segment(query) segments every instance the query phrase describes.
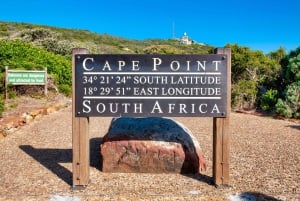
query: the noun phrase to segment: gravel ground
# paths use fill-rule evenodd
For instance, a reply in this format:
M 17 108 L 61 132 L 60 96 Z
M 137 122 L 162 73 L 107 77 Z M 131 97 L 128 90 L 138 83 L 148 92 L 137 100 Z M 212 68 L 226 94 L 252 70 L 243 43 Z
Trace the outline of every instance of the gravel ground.
M 215 188 L 212 184 L 212 118 L 174 118 L 182 123 L 192 131 L 199 141 L 207 161 L 208 169 L 204 175 L 157 174 L 111 173 L 104 173 L 99 170 L 100 162 L 99 145 L 102 137 L 107 131 L 111 118 L 92 118 L 90 125 L 90 145 L 91 153 L 90 176 L 91 182 L 84 191 L 72 191 L 70 187 L 72 183 L 72 160 L 71 107 L 69 107 L 43 117 L 23 127 L 0 141 L 0 200 L 48 200 L 52 201 L 110 200 L 215 200 L 219 201 L 226 200 L 295 200 L 300 200 L 300 124 L 266 117 L 232 113 L 231 120 L 230 169 L 230 188 Z

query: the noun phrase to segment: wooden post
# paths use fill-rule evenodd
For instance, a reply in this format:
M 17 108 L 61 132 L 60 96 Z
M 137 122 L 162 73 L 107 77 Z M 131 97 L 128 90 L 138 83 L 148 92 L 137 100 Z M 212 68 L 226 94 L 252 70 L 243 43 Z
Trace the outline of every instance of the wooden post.
M 72 50 L 72 90 L 73 90 L 72 95 L 72 135 L 73 157 L 73 186 L 72 184 L 73 189 L 80 189 L 84 188 L 88 185 L 89 181 L 89 167 L 90 163 L 89 144 L 89 118 L 85 117 L 75 117 L 75 61 L 75 54 L 88 54 L 88 50 L 83 48 L 77 48 Z M 77 82 L 81 80 L 76 80 Z
M 216 186 L 225 186 L 229 185 L 229 137 L 230 133 L 229 128 L 230 121 L 231 103 L 231 48 L 217 48 L 215 51 L 216 54 L 226 54 L 227 60 L 227 114 L 225 118 L 213 118 L 213 179 Z
M 9 100 L 8 99 L 8 66 L 5 66 L 5 101 Z
M 47 96 L 48 94 L 48 86 L 47 73 L 47 68 L 44 69 L 45 73 L 45 80 L 44 91 L 44 95 Z

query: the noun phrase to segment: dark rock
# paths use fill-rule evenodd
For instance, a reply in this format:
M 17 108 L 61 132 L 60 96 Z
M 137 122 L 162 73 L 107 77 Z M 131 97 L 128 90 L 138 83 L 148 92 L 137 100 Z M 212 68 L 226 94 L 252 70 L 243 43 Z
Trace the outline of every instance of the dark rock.
M 105 172 L 132 172 L 155 173 L 169 172 L 180 173 L 196 173 L 205 171 L 206 167 L 204 157 L 198 142 L 191 132 L 178 123 L 170 119 L 154 117 L 144 118 L 129 118 L 116 118 L 112 120 L 108 133 L 104 137 L 101 146 L 101 153 L 103 161 L 103 165 L 102 170 Z

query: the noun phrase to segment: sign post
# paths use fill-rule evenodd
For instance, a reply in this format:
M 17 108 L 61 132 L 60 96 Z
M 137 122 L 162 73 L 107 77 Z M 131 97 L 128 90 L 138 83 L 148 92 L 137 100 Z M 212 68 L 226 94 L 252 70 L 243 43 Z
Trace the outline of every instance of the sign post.
M 220 186 L 225 186 L 229 184 L 229 138 L 230 134 L 229 127 L 230 120 L 231 102 L 231 49 L 227 48 L 219 48 L 214 52 L 217 54 L 225 54 L 227 58 L 227 64 L 228 68 L 227 73 L 227 78 L 228 82 L 226 88 L 227 86 L 227 112 L 227 116 L 223 118 L 219 118 L 217 117 L 213 118 L 213 177 L 215 185 Z
M 89 167 L 90 163 L 89 144 L 89 117 L 76 117 L 75 106 L 75 91 L 77 90 L 75 87 L 76 80 L 75 79 L 75 74 L 77 66 L 75 66 L 75 54 L 87 54 L 89 50 L 81 48 L 73 49 L 72 54 L 73 55 L 72 60 L 72 88 L 73 92 L 72 97 L 72 141 L 73 150 L 72 148 L 73 156 L 73 189 L 80 189 L 84 188 L 88 185 L 89 181 Z
M 214 163 L 213 177 L 216 185 L 227 185 L 229 180 L 228 143 L 228 132 L 230 108 L 230 58 L 230 49 L 223 48 L 217 50 L 217 54 L 201 55 L 99 55 L 87 54 L 87 49 L 73 49 L 73 186 L 83 186 L 88 184 L 89 178 L 88 168 L 89 164 L 88 117 L 107 116 L 116 117 L 123 116 L 144 117 L 148 116 L 191 117 L 214 117 L 214 141 Z

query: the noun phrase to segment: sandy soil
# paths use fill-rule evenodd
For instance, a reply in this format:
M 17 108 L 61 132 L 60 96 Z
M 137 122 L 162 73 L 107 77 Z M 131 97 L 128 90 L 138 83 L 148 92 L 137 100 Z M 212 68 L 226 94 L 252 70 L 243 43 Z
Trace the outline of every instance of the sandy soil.
M 33 122 L 22 127 L 6 137 L 0 140 L 0 200 L 144 200 L 224 200 L 243 199 L 249 196 L 258 200 L 300 200 L 300 123 L 238 113 L 231 114 L 230 159 L 230 188 L 216 188 L 212 183 L 212 118 L 174 118 L 180 122 L 190 129 L 199 141 L 207 161 L 208 169 L 204 175 L 159 174 L 146 174 L 104 173 L 100 170 L 101 162 L 99 151 L 99 145 L 109 126 L 111 118 L 91 118 L 90 127 L 90 176 L 91 182 L 84 191 L 74 191 L 70 188 L 72 184 L 72 145 L 71 106 L 44 116 Z

